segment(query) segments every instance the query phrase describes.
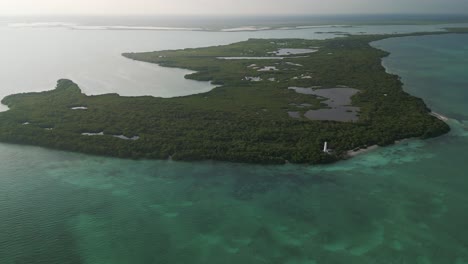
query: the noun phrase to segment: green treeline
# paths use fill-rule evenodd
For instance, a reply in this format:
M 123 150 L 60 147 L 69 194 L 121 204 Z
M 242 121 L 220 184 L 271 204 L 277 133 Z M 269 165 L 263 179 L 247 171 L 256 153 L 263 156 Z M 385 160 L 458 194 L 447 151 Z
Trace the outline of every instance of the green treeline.
M 150 97 L 123 97 L 113 94 L 94 96 L 85 96 L 76 84 L 69 80 L 60 80 L 55 90 L 37 93 L 16 94 L 4 98 L 2 102 L 10 107 L 9 111 L 0 114 L 0 141 L 21 144 L 27 144 L 72 151 L 128 158 L 166 159 L 170 157 L 176 160 L 216 160 L 240 162 L 281 164 L 287 161 L 294 163 L 328 163 L 344 158 L 347 151 L 356 148 L 376 144 L 384 146 L 404 138 L 417 137 L 426 138 L 438 136 L 449 131 L 449 126 L 432 116 L 423 101 L 404 92 L 398 76 L 387 74 L 380 61 L 388 53 L 371 47 L 369 43 L 389 36 L 350 36 L 329 40 L 275 39 L 254 39 L 229 45 L 196 49 L 124 54 L 127 58 L 159 64 L 168 67 L 186 68 L 198 72 L 185 77 L 196 80 L 211 81 L 220 86 L 207 93 L 167 99 Z M 355 122 L 313 121 L 305 118 L 295 119 L 289 117 L 287 111 L 297 111 L 303 114 L 309 110 L 324 108 L 323 99 L 289 90 L 290 86 L 307 87 L 318 86 L 328 88 L 344 85 L 361 90 L 353 99 L 353 105 L 360 107 L 360 120 Z M 237 57 L 274 56 L 270 53 L 282 48 L 318 48 L 317 52 L 299 56 L 290 55 L 281 60 L 222 60 L 217 57 Z M 334 152 L 330 155 L 322 152 L 323 141 L 328 141 Z M 139 136 L 138 140 L 123 140 L 112 135 Z M 277 71 L 258 72 L 258 67 L 275 66 Z M 260 77 L 263 81 L 255 82 L 245 80 L 247 76 Z M 81 134 L 104 132 L 104 136 L 85 136 Z M 70 108 L 84 106 L 87 110 L 74 110 Z M 310 78 L 293 78 L 310 75 Z

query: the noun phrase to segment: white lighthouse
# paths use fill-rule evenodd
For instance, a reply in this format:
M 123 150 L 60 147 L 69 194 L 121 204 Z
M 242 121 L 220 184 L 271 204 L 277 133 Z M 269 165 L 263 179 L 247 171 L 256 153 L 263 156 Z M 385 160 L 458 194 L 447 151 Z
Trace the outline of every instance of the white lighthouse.
M 325 153 L 329 153 L 330 151 L 328 148 L 328 142 L 325 142 L 324 145 L 323 152 Z

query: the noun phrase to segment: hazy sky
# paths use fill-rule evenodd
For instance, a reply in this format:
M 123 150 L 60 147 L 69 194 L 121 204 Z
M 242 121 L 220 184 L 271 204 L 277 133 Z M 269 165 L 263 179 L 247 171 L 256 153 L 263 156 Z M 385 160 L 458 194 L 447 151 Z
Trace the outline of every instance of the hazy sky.
M 251 14 L 324 14 L 347 13 L 462 13 L 468 13 L 468 0 L 0 0 L 0 15 L 25 14 L 96 14 L 150 14 Z

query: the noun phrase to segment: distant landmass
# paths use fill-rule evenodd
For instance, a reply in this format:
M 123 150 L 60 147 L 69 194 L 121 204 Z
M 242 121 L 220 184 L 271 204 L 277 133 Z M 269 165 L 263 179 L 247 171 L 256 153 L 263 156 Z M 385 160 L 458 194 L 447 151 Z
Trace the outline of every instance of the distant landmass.
M 209 81 L 218 86 L 210 92 L 175 98 L 135 97 L 124 97 L 114 94 L 86 96 L 72 80 L 59 80 L 55 90 L 37 93 L 16 94 L 4 98 L 2 102 L 10 107 L 9 111 L 0 113 L 0 142 L 35 145 L 58 149 L 127 158 L 190 160 L 217 160 L 239 162 L 280 164 L 285 162 L 300 163 L 328 163 L 349 157 L 351 151 L 377 145 L 384 146 L 406 138 L 427 138 L 439 136 L 449 131 L 450 127 L 430 111 L 422 100 L 404 92 L 398 76 L 387 73 L 381 63 L 381 59 L 389 54 L 370 46 L 371 42 L 392 37 L 430 34 L 348 36 L 327 40 L 280 39 L 255 39 L 223 46 L 192 49 L 123 54 L 126 58 L 158 64 L 165 67 L 175 67 L 197 71 L 185 77 L 194 80 Z M 452 29 L 447 32 L 429 34 L 467 33 L 468 29 Z

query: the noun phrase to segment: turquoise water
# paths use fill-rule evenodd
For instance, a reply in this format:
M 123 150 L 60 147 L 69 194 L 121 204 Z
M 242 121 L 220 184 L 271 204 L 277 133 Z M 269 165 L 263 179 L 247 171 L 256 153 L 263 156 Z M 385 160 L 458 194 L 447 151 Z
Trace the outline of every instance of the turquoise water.
M 414 264 L 443 263 L 468 264 L 468 195 L 467 160 L 468 130 L 464 123 L 468 114 L 468 106 L 462 103 L 468 95 L 467 60 L 468 34 L 384 40 L 374 44 L 393 53 L 384 61 L 389 71 L 400 74 L 409 92 L 425 98 L 433 109 L 453 118 L 450 122 L 453 130 L 449 135 L 426 141 L 412 140 L 329 166 L 260 166 L 211 162 L 199 163 L 180 163 L 165 161 L 140 161 L 122 160 L 45 150 L 40 148 L 0 144 L 0 263 L 10 264 L 17 263 L 137 264 L 156 263 L 302 263 L 312 264 L 333 263 L 409 263 Z
M 409 93 L 424 98 L 427 104 L 434 110 L 445 114 L 450 117 L 461 120 L 468 120 L 468 105 L 466 101 L 468 94 L 468 38 L 466 34 L 463 35 L 431 36 L 398 38 L 390 39 L 375 43 L 375 47 L 385 48 L 389 49 L 392 53 L 390 57 L 384 60 L 384 64 L 390 72 L 400 75 L 405 84 L 405 88 Z

